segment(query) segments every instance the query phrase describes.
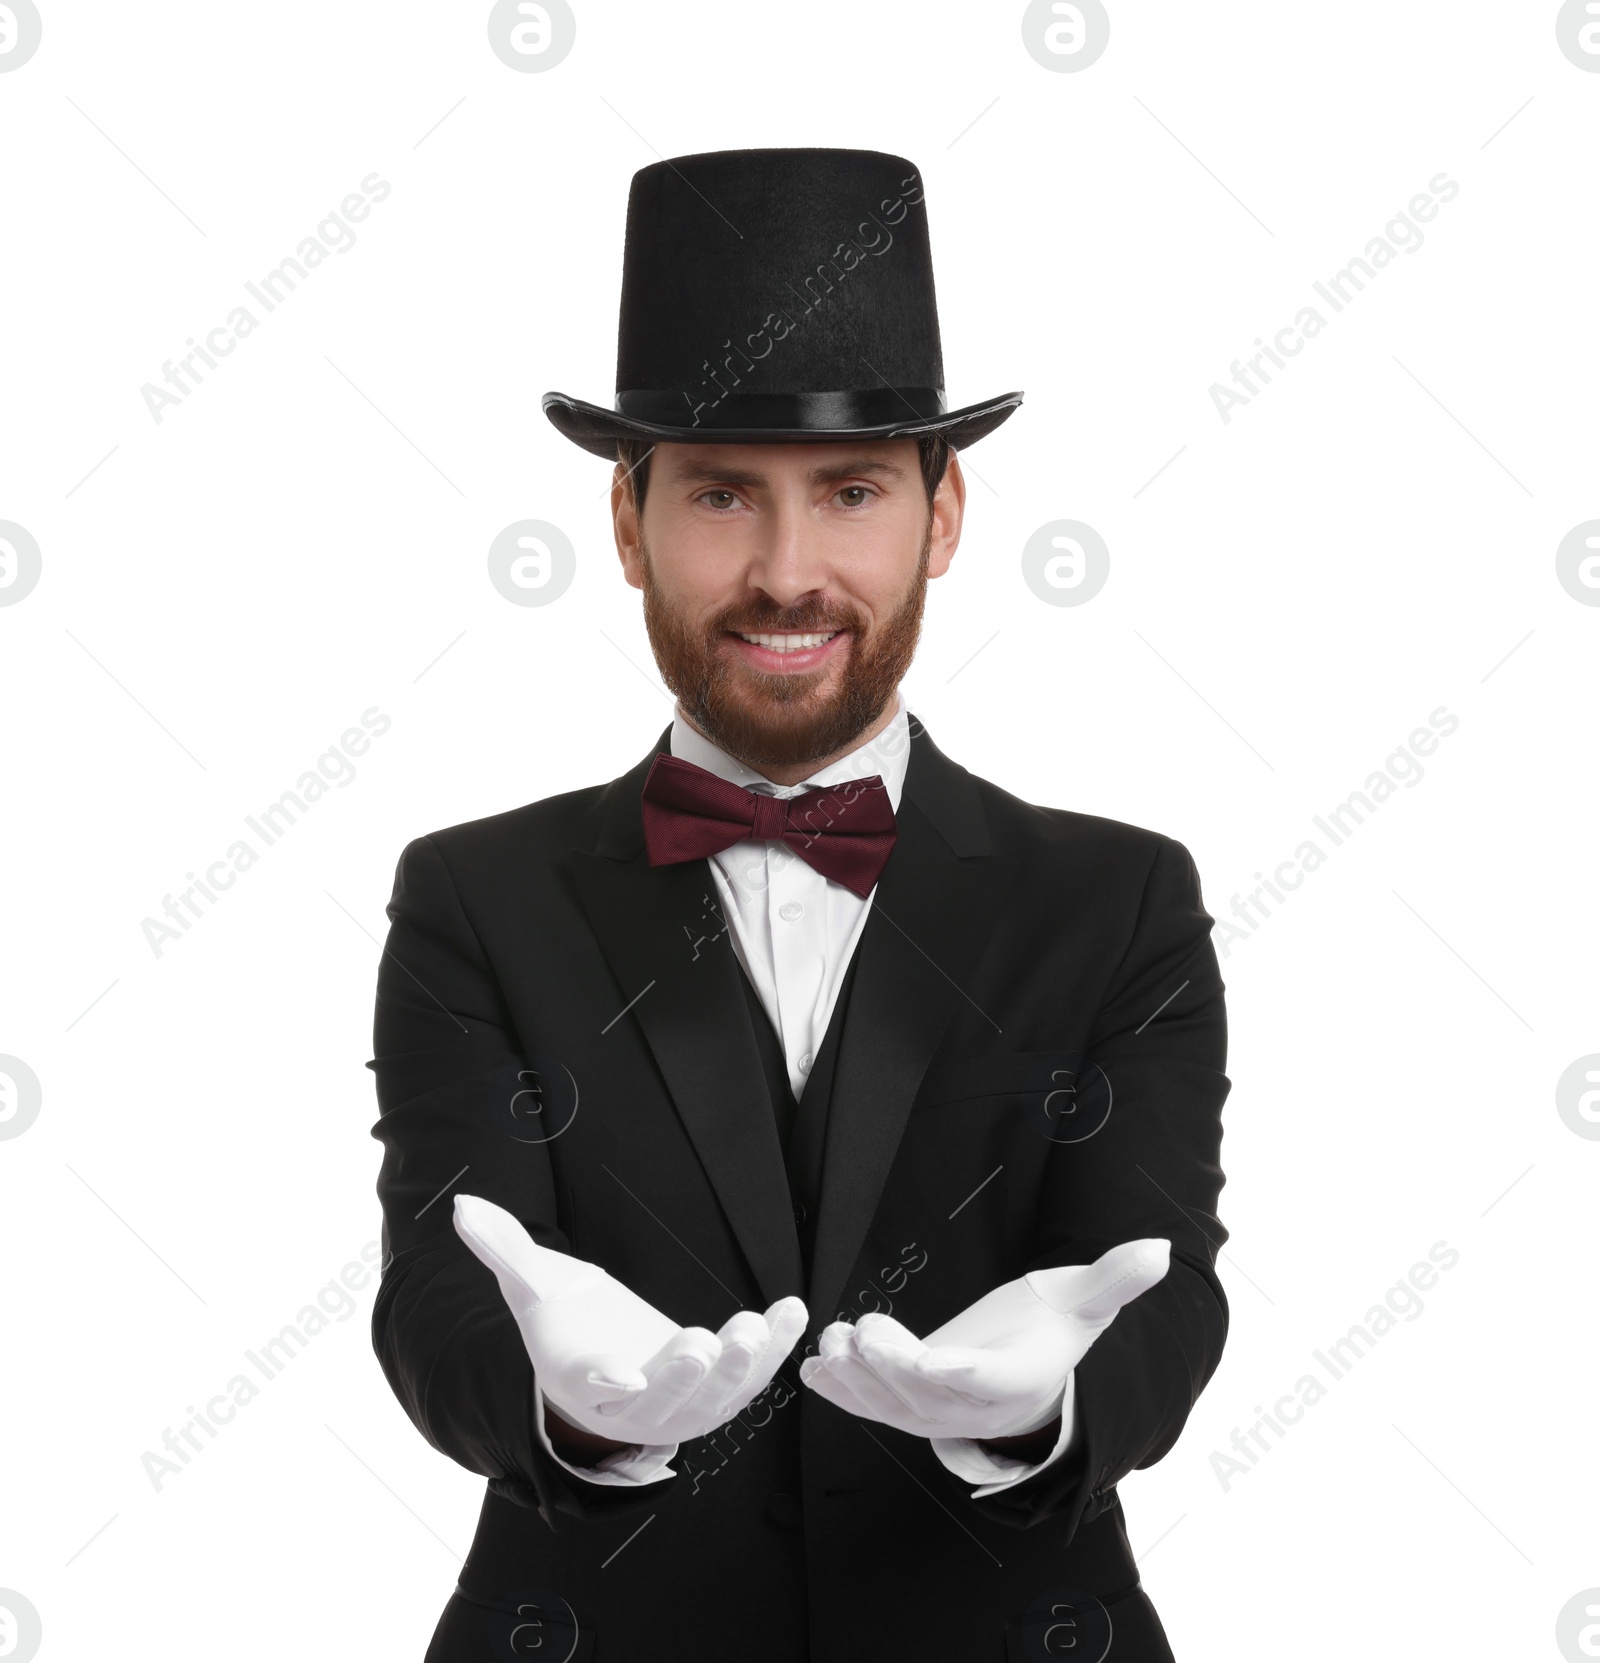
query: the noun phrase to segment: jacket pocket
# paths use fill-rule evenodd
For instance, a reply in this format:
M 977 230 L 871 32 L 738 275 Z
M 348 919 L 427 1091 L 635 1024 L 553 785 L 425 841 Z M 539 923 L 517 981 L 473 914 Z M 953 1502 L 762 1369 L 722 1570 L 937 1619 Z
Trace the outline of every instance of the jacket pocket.
M 929 1067 L 913 1106 L 914 1114 L 954 1104 L 988 1102 L 996 1108 L 1036 1118 L 1040 1131 L 1051 1142 L 1077 1142 L 1091 1136 L 1107 1122 L 1114 1095 L 1112 1083 L 1097 1063 L 1086 1062 L 1081 1051 L 1049 1050 L 968 1054 Z
M 914 1105 L 919 1108 L 975 1098 L 1004 1095 L 1045 1094 L 1071 1084 L 1082 1068 L 1082 1053 L 1060 1049 L 1032 1051 L 972 1053 L 933 1063 L 924 1077 Z
M 537 1657 L 541 1663 L 597 1663 L 596 1636 L 592 1625 L 578 1617 L 566 1600 L 549 1588 L 531 1587 L 504 1595 L 489 1596 L 465 1591 L 458 1583 L 427 1652 L 425 1663 L 515 1663 Z
M 1137 1581 L 1105 1597 L 1069 1585 L 1043 1592 L 1022 1615 L 1006 1619 L 1005 1627 L 1007 1663 L 1055 1663 L 1055 1659 L 1079 1663 L 1175 1663 L 1155 1609 Z

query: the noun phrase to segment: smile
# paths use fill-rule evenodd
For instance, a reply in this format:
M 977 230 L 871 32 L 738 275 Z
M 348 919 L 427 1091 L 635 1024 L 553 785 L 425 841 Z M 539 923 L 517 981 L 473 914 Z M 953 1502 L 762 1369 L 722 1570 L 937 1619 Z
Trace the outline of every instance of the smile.
M 753 670 L 770 676 L 798 676 L 820 670 L 835 657 L 847 651 L 851 637 L 849 630 L 807 632 L 756 632 L 728 631 L 727 638 L 735 654 Z
M 780 653 L 788 653 L 812 649 L 823 645 L 832 639 L 839 631 L 801 634 L 785 634 L 737 632 L 744 641 Z

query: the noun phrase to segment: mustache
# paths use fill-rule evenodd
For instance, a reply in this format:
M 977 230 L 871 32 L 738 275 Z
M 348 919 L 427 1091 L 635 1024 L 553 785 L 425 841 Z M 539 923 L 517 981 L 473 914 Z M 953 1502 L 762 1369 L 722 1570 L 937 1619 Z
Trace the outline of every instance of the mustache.
M 860 612 L 853 608 L 840 608 L 820 601 L 788 608 L 772 607 L 752 614 L 745 606 L 730 608 L 712 620 L 710 627 L 713 633 L 729 631 L 748 633 L 820 633 L 849 630 L 861 632 Z

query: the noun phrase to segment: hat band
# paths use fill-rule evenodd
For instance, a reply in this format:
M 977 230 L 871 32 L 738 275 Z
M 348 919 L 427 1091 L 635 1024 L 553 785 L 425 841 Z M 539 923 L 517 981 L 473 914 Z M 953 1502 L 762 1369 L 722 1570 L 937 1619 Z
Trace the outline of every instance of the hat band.
M 732 393 L 696 407 L 685 392 L 630 390 L 615 394 L 615 412 L 632 420 L 693 431 L 720 430 L 752 430 L 844 432 L 936 418 L 946 413 L 944 390 L 924 387 L 886 388 L 857 391 L 769 393 Z

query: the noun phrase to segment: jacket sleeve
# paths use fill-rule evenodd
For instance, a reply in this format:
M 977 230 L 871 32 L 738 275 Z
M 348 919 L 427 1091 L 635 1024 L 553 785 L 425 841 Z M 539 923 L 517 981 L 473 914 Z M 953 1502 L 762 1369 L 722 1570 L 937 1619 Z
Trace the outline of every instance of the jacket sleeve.
M 535 1376 L 519 1332 L 492 1274 L 459 1239 L 452 1223 L 454 1193 L 479 1194 L 512 1212 L 541 1246 L 571 1252 L 560 1222 L 548 1134 L 530 1108 L 535 1101 L 498 984 L 437 846 L 425 837 L 403 850 L 388 911 L 391 926 L 379 969 L 372 1068 L 381 1115 L 372 1132 L 384 1149 L 377 1187 L 383 1215 L 383 1269 L 372 1320 L 373 1349 L 398 1400 L 425 1439 L 511 1500 L 537 1509 L 554 1528 L 552 1510 L 582 1517 L 617 1516 L 659 1499 L 671 1479 L 635 1487 L 589 1485 L 552 1457 L 535 1431 Z
M 1156 849 L 1125 952 L 1109 980 L 1077 1081 L 1073 1120 L 1056 1132 L 1040 1202 L 1031 1269 L 1092 1262 L 1114 1245 L 1159 1236 L 1171 1242 L 1170 1268 L 1162 1281 L 1125 1307 L 1077 1365 L 1074 1388 L 1082 1437 L 1072 1453 L 998 1495 L 970 1500 L 986 1517 L 1023 1527 L 1065 1514 L 1073 1531 L 1112 1504 L 1114 1486 L 1131 1470 L 1152 1465 L 1174 1445 L 1199 1394 L 1215 1370 L 1225 1340 L 1229 1309 L 1214 1263 L 1227 1234 L 1219 1220 L 1221 1111 L 1227 1092 L 1224 992 L 1194 863 L 1184 846 L 1163 837 Z

